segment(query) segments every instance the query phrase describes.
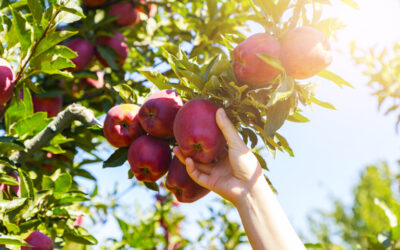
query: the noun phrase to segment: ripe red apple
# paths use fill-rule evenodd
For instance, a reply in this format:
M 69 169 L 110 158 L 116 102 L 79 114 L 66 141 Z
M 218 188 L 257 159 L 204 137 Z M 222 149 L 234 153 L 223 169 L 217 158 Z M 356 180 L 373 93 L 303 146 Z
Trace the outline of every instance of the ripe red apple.
M 200 99 L 192 99 L 181 108 L 176 115 L 173 127 L 174 135 L 181 151 L 187 157 L 191 157 L 193 160 L 204 163 L 210 163 L 223 151 L 226 143 L 222 133 L 216 123 L 216 111 L 220 106 L 208 100 Z
M 84 39 L 80 38 L 76 38 L 68 42 L 66 46 L 78 54 L 77 58 L 72 59 L 72 62 L 77 66 L 74 68 L 72 68 L 72 71 L 81 71 L 87 67 L 91 61 L 93 57 L 94 53 L 94 48 L 89 42 Z
M 48 117 L 52 117 L 57 116 L 57 114 L 61 111 L 62 107 L 62 96 L 52 97 L 44 97 L 32 96 L 32 100 L 33 104 L 34 112 L 47 112 L 48 116 Z
M 83 3 L 88 6 L 92 7 L 96 7 L 101 5 L 105 3 L 108 0 L 83 0 Z
M 280 46 L 279 41 L 269 34 L 263 33 L 258 33 L 251 36 L 237 46 L 233 52 L 233 69 L 238 80 L 247 84 L 252 88 L 258 88 L 267 86 L 269 81 L 273 80 L 280 72 L 279 70 L 273 67 L 261 59 L 257 54 L 264 54 L 272 57 L 279 58 L 280 54 Z
M 21 246 L 21 250 L 52 250 L 54 249 L 54 245 L 52 239 L 48 237 L 48 236 L 37 230 L 33 232 L 25 239 L 26 242 L 32 246 L 32 247 Z
M 128 160 L 131 169 L 134 174 L 139 181 L 155 182 L 165 174 L 168 170 L 169 165 L 171 161 L 171 151 L 168 143 L 160 139 L 147 135 L 142 135 L 132 143 L 129 149 L 128 156 Z
M 332 54 L 330 45 L 327 36 L 323 33 L 311 27 L 299 27 L 288 32 L 283 38 L 281 44 L 281 61 L 288 75 L 296 79 L 305 79 L 313 76 L 324 69 L 332 63 Z
M 183 163 L 181 163 L 179 159 L 175 156 L 170 164 L 166 180 L 166 186 L 175 196 L 179 202 L 184 202 L 188 203 L 196 201 L 204 196 L 209 193 L 209 190 L 199 185 L 193 181 L 187 172 L 186 167 Z
M 138 8 L 139 11 L 142 12 L 146 13 L 149 17 L 154 17 L 156 15 L 157 11 L 158 8 L 156 4 L 153 3 L 147 4 L 145 0 L 141 0 L 138 2 L 142 5 L 146 5 L 148 9 L 148 12 L 143 10 L 142 8 Z
M 121 2 L 123 3 L 118 3 L 113 5 L 109 11 L 108 14 L 110 16 L 118 16 L 117 20 L 116 21 L 118 26 L 132 26 L 138 24 L 140 21 L 140 16 L 138 12 L 138 9 L 135 7 L 130 3 L 126 2 Z
M 116 64 L 120 66 L 122 66 L 127 58 L 129 49 L 127 44 L 125 43 L 126 39 L 122 34 L 118 32 L 114 32 L 114 36 L 111 37 L 107 36 L 102 36 L 98 38 L 96 44 L 99 45 L 105 45 L 110 47 L 116 52 L 118 56 L 115 60 Z M 96 49 L 96 54 L 99 60 L 104 66 L 108 67 L 108 63 L 107 62 L 100 54 Z
M 5 60 L 1 58 L 0 59 L 0 104 L 3 104 L 7 102 L 12 96 L 14 87 L 14 83 L 15 77 L 10 64 Z
M 89 85 L 94 87 L 98 89 L 103 88 L 105 84 L 104 81 L 104 75 L 105 75 L 104 71 L 98 70 L 96 71 L 97 79 L 90 78 L 84 79 L 81 80 L 81 84 L 86 85 L 86 86 Z
M 139 110 L 139 120 L 144 130 L 151 135 L 162 138 L 168 138 L 173 137 L 173 125 L 175 117 L 178 111 L 183 105 L 183 101 L 175 91 L 171 90 L 163 90 L 158 92 L 157 92 L 150 96 Z
M 104 124 L 103 129 L 104 135 L 108 142 L 115 147 L 125 147 L 130 146 L 133 141 L 144 132 L 140 124 L 138 117 L 139 106 L 132 104 L 123 104 L 115 106 L 108 111 Z

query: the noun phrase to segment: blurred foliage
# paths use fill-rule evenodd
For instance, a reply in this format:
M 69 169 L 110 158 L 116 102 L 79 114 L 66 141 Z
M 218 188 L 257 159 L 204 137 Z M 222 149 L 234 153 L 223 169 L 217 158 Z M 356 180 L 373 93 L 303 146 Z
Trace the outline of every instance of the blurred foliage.
M 385 161 L 376 165 L 367 166 L 360 174 L 360 179 L 354 189 L 351 203 L 347 204 L 338 199 L 333 200 L 333 211 L 321 211 L 316 215 L 311 216 L 309 219 L 311 229 L 313 233 L 326 249 L 400 249 L 400 210 L 399 189 L 400 185 L 399 178 L 400 175 L 393 173 Z

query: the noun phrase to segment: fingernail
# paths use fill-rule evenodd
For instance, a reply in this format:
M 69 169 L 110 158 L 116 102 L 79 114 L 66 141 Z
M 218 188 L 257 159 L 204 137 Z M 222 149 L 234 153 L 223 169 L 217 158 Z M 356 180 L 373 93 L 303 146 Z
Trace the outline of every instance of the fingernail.
M 223 108 L 219 108 L 218 110 L 218 114 L 220 119 L 226 119 L 226 114 Z

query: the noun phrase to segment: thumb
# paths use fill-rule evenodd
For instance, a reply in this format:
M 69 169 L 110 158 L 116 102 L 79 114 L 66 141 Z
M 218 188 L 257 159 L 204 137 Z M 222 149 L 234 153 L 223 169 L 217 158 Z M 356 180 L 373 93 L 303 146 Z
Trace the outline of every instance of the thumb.
M 226 113 L 223 108 L 219 108 L 216 113 L 216 121 L 218 126 L 221 130 L 230 148 L 240 149 L 244 149 L 246 150 L 248 149 L 246 145 L 241 138 L 238 133 L 234 126 L 227 116 Z

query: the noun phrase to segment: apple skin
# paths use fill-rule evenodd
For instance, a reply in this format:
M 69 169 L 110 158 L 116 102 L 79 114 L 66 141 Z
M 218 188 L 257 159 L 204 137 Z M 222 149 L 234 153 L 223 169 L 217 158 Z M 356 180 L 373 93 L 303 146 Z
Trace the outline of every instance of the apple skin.
M 150 18 L 155 16 L 157 12 L 158 8 L 158 6 L 157 5 L 153 3 L 147 4 L 145 0 L 141 0 L 138 2 L 142 5 L 146 5 L 148 9 L 148 12 L 142 9 L 143 8 L 138 8 L 139 12 L 143 12 L 147 14 Z
M 281 55 L 280 57 L 283 65 L 288 75 L 296 79 L 305 79 L 313 76 L 324 69 L 332 63 L 332 53 L 328 38 L 325 34 L 311 27 L 299 27 L 290 31 L 282 38 L 281 47 Z
M 7 102 L 11 98 L 13 94 L 14 84 L 15 77 L 10 64 L 5 60 L 1 58 L 0 59 L 0 104 L 3 104 Z
M 52 117 L 57 116 L 57 114 L 61 111 L 62 107 L 62 96 L 52 97 L 44 97 L 32 96 L 32 100 L 33 104 L 34 112 L 47 112 L 48 116 L 48 117 Z
M 139 110 L 139 120 L 144 130 L 151 135 L 161 138 L 169 138 L 173 137 L 173 125 L 176 114 L 183 105 L 183 101 L 175 91 L 171 90 L 164 90 L 157 92 L 150 96 Z
M 96 71 L 97 79 L 89 78 L 83 80 L 83 83 L 86 84 L 90 85 L 98 89 L 103 88 L 104 86 L 104 75 L 105 75 L 104 71 L 98 70 Z
M 170 190 L 175 196 L 179 202 L 190 203 L 195 201 L 201 198 L 211 191 L 199 185 L 193 181 L 187 172 L 186 167 L 183 163 L 181 163 L 179 159 L 175 156 L 172 161 L 169 167 L 168 173 L 166 179 L 166 188 Z
M 105 3 L 106 2 L 108 1 L 106 0 L 83 0 L 83 2 L 86 6 L 93 7 L 97 7 Z
M 138 137 L 144 133 L 139 121 L 138 116 L 138 112 L 140 107 L 134 104 L 122 104 L 112 107 L 108 112 L 104 124 L 103 129 L 104 135 L 108 142 L 113 146 L 117 148 L 130 146 L 133 141 Z
M 133 26 L 139 23 L 140 21 L 140 16 L 138 12 L 138 11 L 139 10 L 130 3 L 125 2 L 121 3 L 118 3 L 113 5 L 109 11 L 108 14 L 110 16 L 118 16 L 118 17 L 116 21 L 117 25 L 121 27 L 126 26 Z
M 24 240 L 29 244 L 33 246 L 34 247 L 29 247 L 23 246 L 22 245 L 21 250 L 52 250 L 54 249 L 54 245 L 52 239 L 48 237 L 48 236 L 37 230 L 33 232 Z
M 197 162 L 206 163 L 206 164 L 212 162 L 224 149 L 226 141 L 222 133 L 216 123 L 216 111 L 220 106 L 208 100 L 200 99 L 196 98 L 189 101 L 179 110 L 175 118 L 173 127 L 174 135 L 181 151 L 186 157 L 190 157 Z
M 126 39 L 122 34 L 118 32 L 114 32 L 114 36 L 111 37 L 107 36 L 102 36 L 98 38 L 96 44 L 99 45 L 105 45 L 111 47 L 116 52 L 118 56 L 116 59 L 116 64 L 120 66 L 124 64 L 126 59 L 128 55 L 129 48 L 127 44 L 125 43 Z M 96 55 L 101 63 L 106 67 L 108 67 L 109 66 L 107 62 L 100 54 L 96 49 Z
M 83 216 L 78 216 L 75 221 L 74 220 L 73 226 L 79 227 L 82 226 L 83 222 Z
M 280 71 L 277 69 L 271 66 L 256 55 L 259 54 L 264 54 L 272 57 L 279 58 L 280 54 L 280 45 L 279 41 L 269 34 L 263 33 L 258 33 L 251 36 L 238 45 L 233 51 L 233 69 L 238 80 L 249 85 L 249 87 L 255 89 L 268 86 L 270 81 L 279 75 Z
M 142 135 L 132 143 L 129 149 L 128 156 L 128 160 L 131 169 L 135 176 L 139 181 L 154 182 L 160 178 L 168 171 L 169 165 L 171 161 L 171 150 L 167 142 L 152 136 L 148 135 Z
M 79 55 L 75 58 L 70 60 L 76 65 L 76 66 L 70 70 L 75 72 L 77 71 L 81 71 L 85 69 L 88 66 L 92 59 L 94 54 L 94 48 L 89 42 L 84 39 L 80 38 L 76 38 L 67 43 L 68 44 L 65 45 L 78 54 Z

